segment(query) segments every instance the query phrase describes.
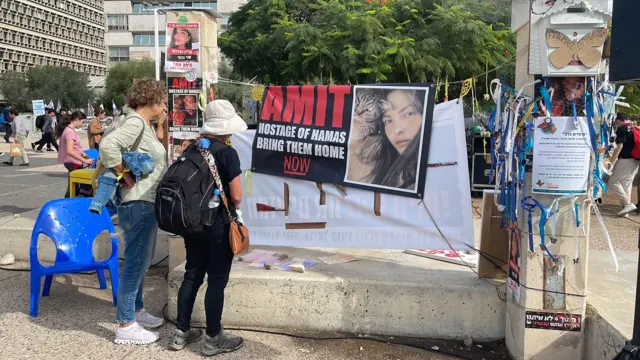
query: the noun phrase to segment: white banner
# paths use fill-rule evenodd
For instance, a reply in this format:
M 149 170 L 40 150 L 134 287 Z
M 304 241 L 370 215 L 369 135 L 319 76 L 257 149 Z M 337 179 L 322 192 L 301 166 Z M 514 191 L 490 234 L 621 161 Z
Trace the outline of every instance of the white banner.
M 256 245 L 268 245 L 310 247 L 413 249 L 451 250 L 430 219 L 424 206 L 428 207 L 437 224 L 455 250 L 468 250 L 466 244 L 473 245 L 474 241 L 471 201 L 462 105 L 455 100 L 435 106 L 429 156 L 429 163 L 432 168 L 427 171 L 424 204 L 420 200 L 386 194 L 379 194 L 379 216 L 374 212 L 375 192 L 346 187 L 344 193 L 331 184 L 321 184 L 325 195 L 325 205 L 320 205 L 320 192 L 316 183 L 255 173 L 242 177 L 244 196 L 242 204 L 242 216 L 251 233 L 251 242 Z M 250 130 L 233 136 L 231 140 L 240 157 L 242 169 L 247 170 L 251 165 L 251 151 L 255 130 Z M 288 186 L 289 198 L 288 215 L 285 215 L 285 182 Z

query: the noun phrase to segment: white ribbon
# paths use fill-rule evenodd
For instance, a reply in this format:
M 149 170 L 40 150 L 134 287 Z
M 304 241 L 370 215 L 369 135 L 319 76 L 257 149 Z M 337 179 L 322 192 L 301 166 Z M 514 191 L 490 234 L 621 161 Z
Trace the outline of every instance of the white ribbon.
M 599 223 L 605 239 L 607 242 L 613 261 L 615 265 L 615 271 L 617 274 L 619 267 L 618 262 L 612 244 L 611 239 L 605 225 L 604 221 L 597 205 L 597 204 L 593 203 L 593 207 L 594 213 L 595 213 Z

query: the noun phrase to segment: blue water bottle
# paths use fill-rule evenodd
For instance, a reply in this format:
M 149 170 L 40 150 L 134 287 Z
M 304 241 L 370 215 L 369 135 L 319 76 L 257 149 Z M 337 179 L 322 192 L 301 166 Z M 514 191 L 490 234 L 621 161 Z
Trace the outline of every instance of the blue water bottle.
M 220 203 L 220 192 L 218 189 L 214 189 L 212 197 L 209 202 L 208 205 L 208 206 L 210 209 L 214 209 L 218 207 Z

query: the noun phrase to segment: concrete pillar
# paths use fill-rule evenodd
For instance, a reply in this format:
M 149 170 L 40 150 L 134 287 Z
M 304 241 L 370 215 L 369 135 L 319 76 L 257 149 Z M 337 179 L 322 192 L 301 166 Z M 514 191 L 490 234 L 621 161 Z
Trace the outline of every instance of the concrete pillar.
M 218 64 L 219 55 L 218 53 L 217 38 L 220 25 L 221 15 L 215 11 L 207 9 L 200 9 L 194 8 L 193 10 L 167 11 L 166 16 L 167 23 L 199 23 L 198 43 L 199 45 L 199 71 L 195 71 L 195 77 L 201 80 L 202 87 L 199 96 L 199 107 L 203 111 L 208 101 L 209 82 L 206 80 L 214 77 L 210 74 L 214 74 L 217 82 Z M 186 77 L 191 81 L 192 74 L 188 72 L 166 72 L 167 78 Z M 171 148 L 168 143 L 171 131 L 166 125 L 165 129 L 164 144 L 166 149 L 170 150 Z M 170 43 L 172 34 L 167 31 L 167 44 Z M 179 129 L 183 131 L 192 132 L 192 128 L 188 127 L 185 129 Z M 202 122 L 202 117 L 203 113 L 200 113 L 198 127 Z M 170 61 L 167 53 L 166 61 Z M 167 151 L 170 160 L 171 154 Z
M 519 300 L 512 289 L 508 289 L 507 300 L 506 329 L 505 334 L 508 351 L 515 360 L 582 359 L 584 325 L 579 326 L 579 331 L 543 329 L 532 328 L 536 322 L 527 319 L 527 315 L 535 315 L 550 316 L 552 322 L 562 322 L 561 318 L 556 319 L 556 314 L 579 315 L 583 324 L 586 307 L 586 297 L 555 294 L 539 290 L 549 290 L 575 294 L 586 294 L 590 215 L 585 213 L 583 226 L 586 231 L 586 237 L 579 231 L 579 263 L 573 264 L 574 244 L 573 229 L 575 225 L 570 200 L 564 200 L 559 204 L 556 227 L 556 244 L 550 242 L 551 228 L 549 220 L 545 229 L 545 243 L 551 253 L 560 261 L 555 265 L 540 247 L 540 238 L 538 225 L 540 217 L 540 210 L 534 211 L 533 218 L 534 253 L 529 253 L 529 236 L 527 222 L 528 213 L 519 210 L 519 225 L 521 236 L 519 243 L 520 251 L 520 264 L 519 282 L 529 288 L 519 287 L 520 296 Z M 536 194 L 535 199 L 545 206 L 550 206 L 555 197 Z M 531 174 L 527 174 L 523 191 L 525 196 L 531 195 Z M 580 207 L 580 218 L 583 215 Z M 579 197 L 581 202 L 585 197 Z

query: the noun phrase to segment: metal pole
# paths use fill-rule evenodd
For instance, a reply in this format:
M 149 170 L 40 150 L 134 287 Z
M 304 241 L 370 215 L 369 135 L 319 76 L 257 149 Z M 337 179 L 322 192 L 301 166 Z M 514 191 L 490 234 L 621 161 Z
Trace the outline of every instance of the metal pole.
M 633 331 L 633 335 L 631 340 L 631 344 L 636 346 L 640 345 L 640 299 L 638 296 L 638 291 L 640 288 L 640 232 L 639 230 L 638 244 L 639 254 L 638 259 L 639 257 L 639 265 L 637 271 L 636 293 L 635 306 L 634 320 Z
M 160 56 L 159 33 L 159 23 L 158 8 L 154 9 L 154 20 L 155 24 L 154 24 L 155 46 L 155 76 L 157 81 L 160 81 Z

